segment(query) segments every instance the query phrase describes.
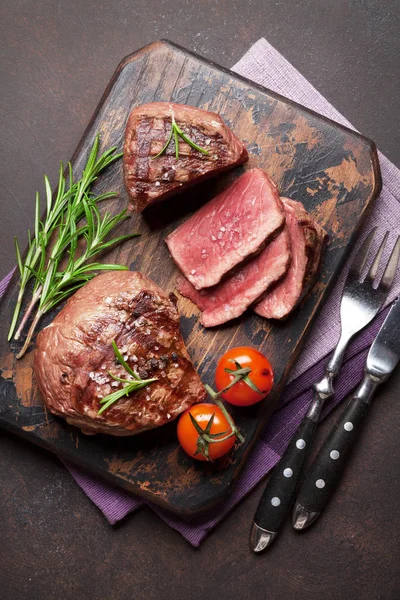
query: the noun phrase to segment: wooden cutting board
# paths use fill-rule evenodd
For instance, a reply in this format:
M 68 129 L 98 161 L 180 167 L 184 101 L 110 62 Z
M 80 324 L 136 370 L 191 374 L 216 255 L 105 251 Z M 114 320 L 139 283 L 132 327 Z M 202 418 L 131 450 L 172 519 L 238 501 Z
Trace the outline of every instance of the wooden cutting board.
M 189 517 L 207 509 L 226 498 L 245 463 L 250 451 L 276 404 L 291 367 L 298 356 L 313 319 L 337 278 L 344 260 L 381 185 L 377 153 L 373 142 L 239 76 L 169 42 L 161 41 L 150 45 L 124 59 L 118 67 L 73 157 L 74 172 L 80 172 L 96 133 L 100 131 L 103 148 L 115 145 L 122 149 L 125 124 L 131 108 L 146 102 L 170 100 L 218 112 L 248 148 L 251 159 L 243 168 L 262 167 L 277 181 L 281 194 L 302 202 L 330 235 L 319 279 L 311 294 L 296 312 L 283 323 L 273 324 L 249 312 L 242 318 L 223 327 L 207 330 L 199 324 L 197 309 L 188 301 L 180 297 L 181 327 L 190 354 L 204 382 L 212 384 L 216 361 L 231 346 L 250 345 L 258 348 L 269 357 L 274 368 L 276 384 L 273 394 L 264 402 L 249 409 L 234 409 L 232 413 L 246 439 L 225 462 L 209 465 L 191 460 L 179 447 L 175 436 L 176 423 L 130 438 L 114 438 L 110 436 L 87 436 L 47 412 L 36 387 L 32 371 L 32 348 L 20 362 L 15 359 L 20 344 L 6 342 L 7 333 L 17 293 L 17 277 L 13 278 L 0 307 L 0 425 L 106 479 L 180 515 Z M 145 216 L 134 216 L 123 224 L 121 232 L 139 231 L 142 236 L 102 257 L 105 262 L 120 262 L 146 274 L 168 292 L 173 291 L 177 272 L 163 240 L 167 234 L 192 212 L 244 170 L 240 168 L 227 175 L 202 185 L 169 201 Z M 128 204 L 122 176 L 122 164 L 121 160 L 101 176 L 98 189 L 120 191 L 118 199 L 108 202 L 107 209 L 117 212 Z M 53 319 L 54 313 L 41 322 L 43 327 Z

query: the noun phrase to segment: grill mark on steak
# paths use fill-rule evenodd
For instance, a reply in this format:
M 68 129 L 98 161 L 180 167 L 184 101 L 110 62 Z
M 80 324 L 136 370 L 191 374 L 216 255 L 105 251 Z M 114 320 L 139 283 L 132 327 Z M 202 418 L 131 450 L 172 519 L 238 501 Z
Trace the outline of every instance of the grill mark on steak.
M 172 103 L 160 102 L 147 104 L 134 108 L 128 120 L 125 133 L 124 154 L 124 171 L 125 183 L 133 208 L 140 212 L 153 203 L 169 196 L 192 184 L 242 163 L 249 158 L 244 146 L 227 126 L 219 115 L 193 107 Z M 169 138 L 172 126 L 172 115 L 183 132 L 196 144 L 207 151 L 207 156 L 192 147 L 179 137 L 179 158 L 175 158 L 175 142 L 172 138 L 164 153 L 155 159 Z
M 169 360 L 168 353 L 176 338 L 176 331 L 171 325 L 171 320 L 165 306 L 158 300 L 156 296 L 147 290 L 143 290 L 128 304 L 135 306 L 132 317 L 127 320 L 115 341 L 119 349 L 126 350 L 124 358 L 128 364 L 142 379 L 149 378 L 150 374 L 158 378 L 157 384 L 152 384 L 153 389 L 156 385 L 163 386 L 169 382 L 170 368 L 168 368 Z M 114 353 L 109 347 L 98 364 L 102 364 L 107 358 L 110 362 L 114 361 L 114 366 L 110 370 L 113 374 L 123 378 L 127 378 L 127 374 L 117 359 L 114 360 Z M 88 396 L 104 397 L 107 393 L 99 394 L 96 384 L 89 383 L 89 391 L 84 393 L 80 401 L 81 406 L 85 404 Z M 137 405 L 150 394 L 147 388 L 135 392 L 128 397 L 133 403 Z M 193 367 L 188 359 L 182 357 L 174 361 L 175 367 L 184 370 Z M 154 330 L 161 332 L 171 344 L 165 346 L 158 340 L 154 339 Z M 108 419 L 112 422 L 116 418 L 121 426 L 120 410 L 113 411 L 109 409 Z M 180 386 L 175 389 L 175 396 L 182 396 Z M 168 394 L 164 394 L 165 405 L 167 406 Z M 133 355 L 136 360 L 132 360 L 131 347 L 134 347 Z M 120 301 L 119 306 L 125 306 Z M 112 378 L 108 378 L 112 384 Z M 121 387 L 115 386 L 115 390 Z M 113 390 L 107 390 L 108 394 Z
M 147 291 L 142 291 L 135 299 L 135 309 L 132 314 L 135 319 L 137 319 L 141 317 L 147 319 L 157 327 L 162 327 L 173 332 L 173 323 L 172 325 L 169 312 L 164 304 L 156 299 L 154 295 Z M 176 305 L 176 298 L 175 300 L 175 307 Z

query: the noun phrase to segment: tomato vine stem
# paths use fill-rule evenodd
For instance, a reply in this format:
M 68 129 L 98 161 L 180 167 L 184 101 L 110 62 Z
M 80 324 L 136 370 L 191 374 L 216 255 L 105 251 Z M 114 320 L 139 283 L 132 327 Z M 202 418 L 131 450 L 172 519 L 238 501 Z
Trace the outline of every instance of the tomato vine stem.
M 209 462 L 209 445 L 213 443 L 220 443 L 234 436 L 243 444 L 244 438 L 238 429 L 231 416 L 221 399 L 222 395 L 239 382 L 243 381 L 253 389 L 262 393 L 249 378 L 251 371 L 250 367 L 243 367 L 236 361 L 232 361 L 235 365 L 236 369 L 225 369 L 225 371 L 233 376 L 232 381 L 225 387 L 216 393 L 208 384 L 203 385 L 207 392 L 221 411 L 226 419 L 230 428 L 229 430 L 215 434 L 211 433 L 211 429 L 214 419 L 215 413 L 213 413 L 204 429 L 200 426 L 189 411 L 189 415 L 192 423 L 198 434 L 197 447 L 196 454 L 201 453 Z

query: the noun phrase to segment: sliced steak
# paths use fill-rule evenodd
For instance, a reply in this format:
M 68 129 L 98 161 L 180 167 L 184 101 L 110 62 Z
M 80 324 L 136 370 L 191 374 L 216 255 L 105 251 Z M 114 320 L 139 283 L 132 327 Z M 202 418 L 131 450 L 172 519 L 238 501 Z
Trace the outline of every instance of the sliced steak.
M 260 303 L 255 306 L 255 312 L 261 316 L 270 319 L 284 319 L 296 307 L 307 294 L 314 283 L 321 261 L 323 247 L 327 237 L 325 230 L 316 223 L 306 211 L 301 203 L 283 197 L 286 215 L 286 221 L 290 237 L 292 259 L 286 276 L 271 289 Z
M 157 102 L 139 106 L 131 111 L 126 127 L 124 149 L 124 173 L 125 183 L 133 208 L 140 213 L 148 206 L 209 177 L 214 176 L 248 160 L 248 154 L 246 149 L 218 114 L 189 106 L 165 102 Z M 155 157 L 164 147 L 170 136 L 172 124 L 172 117 L 187 137 L 198 146 L 207 151 L 207 155 L 193 148 L 179 136 L 178 140 L 179 155 L 176 159 L 174 135 L 165 151 L 160 156 Z
M 132 435 L 167 423 L 193 404 L 205 398 L 205 391 L 188 355 L 179 330 L 179 316 L 174 295 L 171 299 L 152 281 L 139 272 L 117 271 L 99 275 L 75 293 L 51 324 L 39 333 L 34 358 L 34 371 L 38 385 L 47 406 L 52 413 L 65 418 L 67 422 L 80 428 L 86 433 L 103 433 L 121 436 Z M 115 357 L 111 341 L 114 340 L 130 367 L 136 371 L 142 379 L 156 377 L 158 381 L 119 400 L 99 415 L 100 399 L 121 388 L 121 383 L 113 380 L 108 372 L 125 379 L 131 378 Z
M 202 326 L 209 327 L 220 325 L 241 315 L 247 308 L 261 297 L 271 286 L 285 275 L 289 267 L 291 257 L 288 231 L 286 226 L 282 231 L 260 254 L 230 277 L 213 288 L 197 291 L 188 280 L 182 277 L 179 282 L 178 287 L 179 292 L 196 304 L 202 312 L 201 319 Z
M 274 183 L 261 169 L 253 169 L 246 172 L 226 189 L 198 211 L 167 237 L 166 242 L 174 260 L 184 275 L 197 290 L 215 286 L 235 269 L 261 251 L 283 228 L 285 220 L 283 206 Z

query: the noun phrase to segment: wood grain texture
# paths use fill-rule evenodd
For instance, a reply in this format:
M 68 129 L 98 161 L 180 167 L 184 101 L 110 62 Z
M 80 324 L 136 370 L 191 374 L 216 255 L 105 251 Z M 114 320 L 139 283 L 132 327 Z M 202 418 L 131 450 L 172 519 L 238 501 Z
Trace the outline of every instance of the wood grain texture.
M 212 466 L 195 464 L 177 447 L 174 424 L 130 439 L 120 440 L 99 436 L 88 438 L 47 413 L 37 392 L 32 374 L 32 351 L 20 363 L 15 360 L 16 344 L 9 348 L 5 341 L 16 289 L 14 280 L 1 308 L 0 351 L 2 370 L 0 393 L 0 424 L 122 486 L 182 515 L 190 516 L 208 508 L 225 497 L 240 471 L 257 436 L 274 408 L 291 365 L 298 354 L 313 317 L 336 278 L 344 259 L 372 201 L 380 190 L 380 179 L 375 147 L 370 141 L 169 43 L 159 41 L 126 58 L 119 66 L 73 157 L 74 168 L 80 171 L 96 132 L 100 131 L 104 148 L 110 145 L 122 146 L 124 125 L 130 109 L 137 105 L 155 100 L 172 100 L 219 112 L 249 149 L 251 159 L 245 168 L 256 166 L 264 167 L 277 183 L 282 194 L 303 202 L 305 206 L 328 231 L 330 238 L 319 280 L 312 293 L 297 312 L 283 324 L 273 325 L 249 313 L 241 320 L 216 330 L 205 330 L 199 325 L 196 311 L 188 301 L 181 299 L 182 331 L 190 353 L 204 381 L 211 384 L 217 358 L 227 348 L 233 345 L 254 345 L 271 358 L 277 383 L 274 394 L 262 405 L 246 411 L 234 411 L 234 416 L 247 440 L 226 463 Z M 126 223 L 123 233 L 132 230 L 141 231 L 141 239 L 107 254 L 107 262 L 120 261 L 142 271 L 167 291 L 173 291 L 177 272 L 162 240 L 188 214 L 243 171 L 239 169 L 229 175 L 203 185 L 149 212 L 143 217 L 134 217 Z M 108 209 L 119 210 L 128 202 L 121 178 L 122 167 L 121 163 L 110 168 L 98 188 L 121 191 L 119 199 L 108 204 Z

